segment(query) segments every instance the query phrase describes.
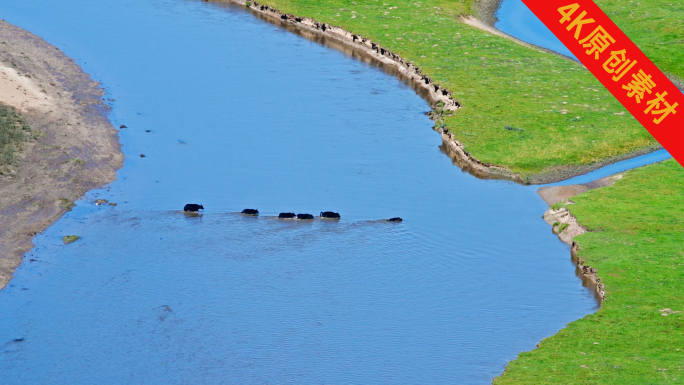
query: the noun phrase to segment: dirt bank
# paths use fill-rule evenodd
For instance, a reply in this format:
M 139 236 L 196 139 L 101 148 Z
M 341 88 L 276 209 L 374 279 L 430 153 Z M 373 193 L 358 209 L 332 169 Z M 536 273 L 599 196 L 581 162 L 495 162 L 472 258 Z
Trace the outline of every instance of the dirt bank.
M 0 175 L 0 275 L 0 288 L 5 287 L 25 254 L 33 247 L 32 238 L 59 218 L 80 197 L 88 190 L 102 186 L 114 180 L 123 160 L 116 130 L 107 119 L 108 107 L 102 102 L 103 90 L 82 69 L 55 47 L 36 36 L 4 21 L 0 21 L 0 103 L 16 108 L 22 115 L 38 139 L 26 143 L 11 171 Z
M 568 211 L 566 207 L 560 207 L 556 209 L 552 207 L 544 213 L 543 218 L 552 228 L 553 233 L 558 235 L 559 239 L 563 242 L 571 246 L 571 256 L 577 267 L 577 272 L 581 277 L 585 286 L 590 286 L 595 289 L 599 303 L 605 299 L 605 292 L 604 287 L 597 275 L 597 270 L 589 266 L 578 256 L 579 247 L 573 238 L 584 233 L 588 230 L 580 225 L 575 217 Z M 616 174 L 584 184 L 561 186 L 541 187 L 537 192 L 548 205 L 553 206 L 562 202 L 568 202 L 565 204 L 574 204 L 570 198 L 590 190 L 611 186 L 618 180 L 623 178 L 623 174 Z
M 577 220 L 569 211 L 566 207 L 560 207 L 556 209 L 552 207 L 544 213 L 543 218 L 552 228 L 553 233 L 558 235 L 559 239 L 563 242 L 571 246 L 571 256 L 572 260 L 577 266 L 577 273 L 581 278 L 585 286 L 592 287 L 595 291 L 599 303 L 605 299 L 606 294 L 600 278 L 598 278 L 596 269 L 589 266 L 578 256 L 579 247 L 573 238 L 584 233 L 588 230 L 580 225 Z M 538 193 L 546 203 L 552 206 L 556 205 L 562 202 L 568 202 L 565 204 L 574 204 L 570 198 L 575 196 L 594 189 L 612 186 L 617 180 L 622 179 L 623 174 L 617 174 L 583 184 L 560 186 L 543 187 L 537 190 Z
M 551 206 L 561 202 L 563 202 L 574 196 L 578 195 L 590 190 L 610 186 L 614 184 L 616 180 L 622 179 L 622 174 L 615 175 L 596 180 L 588 183 L 562 186 L 542 187 L 537 191 L 544 201 Z
M 603 284 L 597 274 L 597 270 L 586 264 L 578 255 L 579 247 L 573 238 L 586 232 L 587 230 L 577 222 L 576 218 L 563 206 L 557 210 L 550 209 L 544 213 L 543 219 L 552 226 L 552 231 L 559 236 L 560 240 L 571 246 L 571 254 L 572 260 L 577 266 L 577 272 L 581 277 L 585 286 L 593 287 L 596 293 L 599 302 L 603 301 L 606 295 Z
M 578 255 L 579 247 L 573 238 L 586 232 L 588 230 L 580 225 L 575 217 L 570 213 L 566 207 L 560 207 L 556 209 L 552 207 L 544 213 L 543 218 L 552 228 L 553 233 L 558 235 L 559 239 L 563 242 L 571 246 L 571 256 L 572 260 L 577 266 L 577 273 L 581 278 L 585 286 L 592 287 L 595 291 L 599 303 L 605 299 L 606 294 L 601 280 L 597 275 L 597 270 L 587 265 Z M 566 204 L 572 204 L 571 197 L 593 189 L 605 187 L 613 185 L 615 181 L 622 178 L 621 174 L 604 178 L 585 184 L 563 186 L 543 187 L 537 191 L 544 201 L 551 205 L 562 202 L 569 202 Z
M 493 27 L 498 20 L 496 16 L 497 11 L 500 7 L 503 0 L 479 0 L 474 3 L 475 17 L 481 22 L 488 26 Z

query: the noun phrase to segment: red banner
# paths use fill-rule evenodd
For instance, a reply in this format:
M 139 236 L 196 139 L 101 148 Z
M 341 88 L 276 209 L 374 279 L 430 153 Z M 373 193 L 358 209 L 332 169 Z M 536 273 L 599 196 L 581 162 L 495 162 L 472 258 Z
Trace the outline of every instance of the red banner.
M 680 164 L 684 165 L 684 95 L 609 18 L 592 0 L 522 0 L 530 9 L 586 67 L 627 109 Z

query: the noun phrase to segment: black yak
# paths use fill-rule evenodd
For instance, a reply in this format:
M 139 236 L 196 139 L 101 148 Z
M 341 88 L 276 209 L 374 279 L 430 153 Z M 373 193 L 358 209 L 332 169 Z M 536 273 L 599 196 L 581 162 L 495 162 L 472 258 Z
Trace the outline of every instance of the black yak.
M 314 219 L 314 216 L 310 214 L 297 214 L 297 219 L 309 220 Z
M 322 212 L 320 213 L 320 217 L 324 218 L 333 219 L 340 219 L 340 217 L 339 213 L 332 212 L 330 211 L 325 211 L 327 212 Z
M 402 218 L 398 217 L 394 217 L 394 218 L 387 219 L 387 221 L 392 222 L 398 223 L 403 221 Z
M 289 212 L 284 212 L 279 214 L 278 218 L 285 219 L 291 219 L 296 217 L 296 214 Z
M 196 212 L 201 209 L 203 210 L 204 209 L 203 205 L 199 204 L 186 204 L 184 207 L 184 211 L 187 212 Z
M 258 215 L 259 213 L 259 211 L 255 209 L 245 209 L 240 213 L 247 215 Z

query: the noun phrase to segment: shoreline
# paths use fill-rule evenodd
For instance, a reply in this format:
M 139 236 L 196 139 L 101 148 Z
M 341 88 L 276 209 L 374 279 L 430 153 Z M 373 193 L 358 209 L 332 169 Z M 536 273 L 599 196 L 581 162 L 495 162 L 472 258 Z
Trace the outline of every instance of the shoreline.
M 560 241 L 570 246 L 571 260 L 576 266 L 576 275 L 582 280 L 583 286 L 591 289 L 594 293 L 599 307 L 606 298 L 605 286 L 597 275 L 597 269 L 590 266 L 579 256 L 579 244 L 573 240 L 576 236 L 586 233 L 588 229 L 580 224 L 575 216 L 565 206 L 574 203 L 571 198 L 588 191 L 611 186 L 618 180 L 622 179 L 624 172 L 595 180 L 588 183 L 571 185 L 542 187 L 537 190 L 538 195 L 551 207 L 541 217 L 550 225 L 553 233 L 557 235 Z
M 609 293 L 608 301 L 602 302 L 598 310 L 568 324 L 556 333 L 542 340 L 535 349 L 521 353 L 507 364 L 505 371 L 494 380 L 494 384 L 529 384 L 542 378 L 549 383 L 580 383 L 607 380 L 610 384 L 635 383 L 662 383 L 665 379 L 663 372 L 677 373 L 680 355 L 668 352 L 679 352 L 682 338 L 670 338 L 667 333 L 677 329 L 682 322 L 681 310 L 676 304 L 682 304 L 681 271 L 674 262 L 680 259 L 682 238 L 682 195 L 684 188 L 681 166 L 674 158 L 611 176 L 601 182 L 606 185 L 591 189 L 591 184 L 570 186 L 579 191 L 567 204 L 559 203 L 552 206 L 544 218 L 564 242 L 570 245 L 572 257 L 583 278 L 595 286 L 598 295 L 604 300 Z M 554 191 L 550 188 L 539 192 L 547 203 L 570 195 L 570 191 Z
M 420 68 L 391 51 L 368 39 L 339 27 L 333 26 L 327 23 L 322 23 L 310 18 L 300 17 L 282 12 L 267 5 L 262 4 L 253 0 L 248 8 L 243 0 L 215 0 L 211 2 L 226 2 L 241 5 L 257 13 L 280 21 L 339 41 L 346 45 L 359 49 L 385 65 L 395 67 L 403 76 L 411 81 L 414 85 L 423 90 L 420 94 L 432 105 L 443 103 L 443 110 L 454 111 L 460 108 L 461 104 L 456 100 L 452 98 L 452 92 L 436 83 L 428 76 L 424 74 Z
M 584 226 L 580 225 L 575 217 L 564 206 L 556 210 L 550 208 L 544 213 L 543 218 L 551 227 L 554 234 L 557 234 L 559 239 L 570 246 L 571 250 L 571 261 L 576 264 L 577 272 L 581 278 L 585 287 L 590 286 L 595 293 L 599 308 L 606 297 L 605 287 L 601 280 L 597 274 L 597 269 L 590 266 L 578 255 L 579 249 L 579 245 L 574 241 L 574 237 L 583 234 L 588 231 Z
M 0 71 L 2 75 L 0 89 L 4 96 L 0 101 L 3 106 L 14 108 L 25 120 L 33 132 L 37 134 L 37 139 L 24 143 L 11 172 L 0 175 L 0 222 L 4 224 L 0 230 L 0 290 L 7 285 L 27 252 L 33 248 L 33 237 L 51 225 L 73 206 L 73 202 L 92 189 L 101 187 L 115 180 L 117 170 L 124 164 L 117 131 L 108 120 L 109 107 L 103 101 L 104 92 L 99 83 L 95 82 L 71 59 L 58 49 L 32 33 L 0 20 Z M 18 83 L 22 89 L 10 95 Z
M 384 69 L 394 69 L 387 72 L 409 83 L 416 92 L 427 101 L 432 109 L 431 118 L 438 121 L 444 110 L 454 113 L 461 107 L 460 102 L 452 98 L 453 92 L 436 83 L 417 66 L 377 43 L 342 28 L 319 22 L 313 19 L 286 13 L 257 1 L 252 1 L 248 8 L 245 0 L 202 0 L 218 4 L 240 5 L 252 11 L 257 17 L 280 26 L 311 40 L 318 41 L 317 37 L 329 38 L 342 44 L 331 47 L 345 52 L 344 46 L 363 54 L 377 61 L 378 65 Z M 462 143 L 454 138 L 453 134 L 444 131 L 436 125 L 433 129 L 442 135 L 443 145 L 439 148 L 452 158 L 453 162 L 463 170 L 480 179 L 504 179 L 527 185 L 533 185 L 553 183 L 579 176 L 616 162 L 636 157 L 661 149 L 659 145 L 646 148 L 609 158 L 590 164 L 583 165 L 561 166 L 541 173 L 525 176 L 519 174 L 505 167 L 481 161 L 470 154 Z M 478 3 L 477 12 L 483 14 L 487 10 L 495 13 L 502 0 L 484 0 Z M 576 61 L 563 55 L 523 42 L 518 43 L 530 48 L 562 57 L 572 62 Z M 503 36 L 492 31 L 488 28 L 474 26 L 461 20 L 466 24 L 493 34 L 518 42 L 515 38 Z M 490 21 L 496 20 L 493 14 Z M 481 25 L 487 24 L 480 20 Z

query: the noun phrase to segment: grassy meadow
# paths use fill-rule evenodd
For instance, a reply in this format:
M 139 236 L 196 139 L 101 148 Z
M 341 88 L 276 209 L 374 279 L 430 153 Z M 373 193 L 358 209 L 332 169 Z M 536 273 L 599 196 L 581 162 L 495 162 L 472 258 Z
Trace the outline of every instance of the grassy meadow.
M 288 13 L 308 17 L 347 29 L 370 39 L 412 61 L 437 82 L 452 91 L 464 108 L 443 119 L 448 128 L 473 156 L 483 161 L 506 167 L 526 178 L 536 174 L 551 172 L 560 167 L 584 165 L 655 146 L 656 142 L 648 133 L 593 76 L 579 64 L 552 54 L 539 52 L 459 22 L 459 17 L 473 13 L 473 0 L 450 1 L 442 0 L 421 1 L 325 0 L 313 2 L 305 0 L 268 0 L 261 2 Z M 674 74 L 683 74 L 680 61 L 669 69 Z M 660 31 L 652 37 L 643 41 L 658 40 Z M 506 125 L 518 130 L 505 129 Z
M 628 172 L 612 186 L 590 191 L 570 199 L 576 203 L 566 206 L 589 231 L 575 238 L 580 248 L 579 255 L 588 265 L 598 269 L 598 274 L 605 286 L 607 296 L 598 312 L 571 323 L 557 334 L 545 340 L 533 351 L 520 354 L 518 359 L 510 363 L 504 375 L 495 380 L 496 385 L 521 384 L 598 384 L 607 385 L 684 383 L 684 264 L 684 170 L 674 159 Z

